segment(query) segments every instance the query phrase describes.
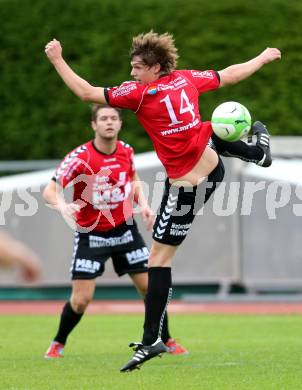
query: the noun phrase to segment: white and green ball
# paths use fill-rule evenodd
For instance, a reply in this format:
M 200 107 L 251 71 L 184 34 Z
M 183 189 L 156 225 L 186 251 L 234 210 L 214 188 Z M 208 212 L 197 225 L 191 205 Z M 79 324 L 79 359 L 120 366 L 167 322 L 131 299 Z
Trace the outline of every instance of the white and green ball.
M 246 107 L 241 104 L 237 102 L 230 101 L 220 104 L 214 111 L 212 115 L 211 122 L 214 133 L 220 138 L 226 141 L 234 142 L 239 140 L 243 137 L 247 135 L 250 130 L 251 126 L 251 116 L 249 112 Z

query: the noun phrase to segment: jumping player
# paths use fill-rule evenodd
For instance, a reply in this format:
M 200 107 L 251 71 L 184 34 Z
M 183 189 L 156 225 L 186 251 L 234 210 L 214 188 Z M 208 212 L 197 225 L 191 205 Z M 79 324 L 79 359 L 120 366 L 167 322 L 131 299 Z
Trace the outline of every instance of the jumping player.
M 275 48 L 268 48 L 249 61 L 231 66 L 219 71 L 209 70 L 176 70 L 178 56 L 173 37 L 167 33 L 160 35 L 152 31 L 133 38 L 130 56 L 132 69 L 131 74 L 134 80 L 113 88 L 94 87 L 75 73 L 63 59 L 61 43 L 54 39 L 46 45 L 45 52 L 59 74 L 69 88 L 84 101 L 103 103 L 107 102 L 110 106 L 130 109 L 134 111 L 139 121 L 151 138 L 156 152 L 166 170 L 168 178 L 159 213 L 153 228 L 153 242 L 148 263 L 149 284 L 145 302 L 145 322 L 142 342 L 129 344 L 135 349 L 134 355 L 120 371 L 129 371 L 140 366 L 144 362 L 168 350 L 161 339 L 163 319 L 172 293 L 171 266 L 174 255 L 178 247 L 185 238 L 199 208 L 202 207 L 223 177 L 224 171 L 222 163 L 217 154 L 208 144 L 212 131 L 211 122 L 201 122 L 198 98 L 203 93 L 228 85 L 235 84 L 251 76 L 266 64 L 281 58 L 281 52 Z M 269 165 L 269 137 L 265 127 L 258 121 L 254 127 L 257 138 L 256 148 L 261 149 L 256 159 L 260 165 Z M 184 214 L 183 209 L 189 210 Z
M 45 354 L 45 358 L 59 358 L 63 356 L 63 351 L 69 334 L 80 320 L 93 297 L 96 278 L 104 273 L 105 263 L 111 256 L 116 273 L 120 276 L 128 273 L 139 293 L 144 297 L 146 293 L 148 281 L 147 266 L 149 252 L 133 218 L 133 199 L 140 204 L 141 214 L 149 231 L 154 223 L 154 216 L 144 196 L 140 182 L 133 163 L 133 149 L 128 145 L 117 139 L 122 123 L 119 110 L 108 106 L 94 105 L 92 109 L 92 120 L 91 124 L 95 134 L 94 140 L 79 146 L 69 153 L 57 168 L 53 178 L 44 190 L 44 197 L 49 204 L 60 212 L 68 222 L 76 221 L 76 228 L 74 244 L 74 252 L 71 270 L 72 276 L 72 292 L 70 300 L 65 305 L 62 312 L 58 331 L 53 341 Z M 163 341 L 171 354 L 185 354 L 189 352 L 169 335 L 167 315 L 164 320 Z M 66 202 L 62 193 L 62 189 L 71 186 L 74 190 L 72 203 Z

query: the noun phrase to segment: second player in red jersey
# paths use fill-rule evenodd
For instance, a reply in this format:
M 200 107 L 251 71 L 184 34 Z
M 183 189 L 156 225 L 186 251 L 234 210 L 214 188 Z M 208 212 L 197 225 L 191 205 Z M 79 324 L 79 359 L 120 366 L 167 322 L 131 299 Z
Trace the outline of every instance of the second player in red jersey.
M 77 225 L 75 233 L 73 258 L 71 267 L 72 283 L 72 293 L 70 299 L 63 308 L 57 333 L 45 355 L 47 359 L 61 357 L 69 335 L 80 320 L 91 300 L 95 290 L 96 278 L 103 274 L 106 262 L 111 258 L 115 272 L 120 276 L 128 274 L 138 291 L 144 298 L 148 283 L 147 264 L 149 252 L 133 218 L 133 199 L 140 204 L 141 214 L 149 230 L 152 226 L 154 217 L 144 196 L 138 176 L 135 171 L 133 160 L 133 149 L 128 145 L 117 139 L 122 124 L 119 110 L 106 106 L 95 105 L 92 109 L 92 120 L 91 125 L 95 133 L 94 139 L 78 147 L 68 154 L 56 170 L 55 174 L 44 190 L 44 197 L 51 206 L 61 212 L 68 221 L 75 219 Z M 183 354 L 188 352 L 170 336 L 168 325 L 167 314 L 163 320 L 163 339 L 169 352 L 173 354 Z M 73 201 L 69 204 L 62 195 L 62 189 L 69 186 L 73 189 Z
M 105 154 L 96 148 L 94 141 L 89 141 L 75 149 L 66 156 L 55 172 L 54 180 L 64 188 L 72 186 L 74 190 L 73 194 L 73 198 L 80 210 L 76 212 L 76 221 L 78 225 L 77 229 L 104 231 L 111 229 L 117 226 L 131 218 L 133 214 L 133 198 L 132 183 L 134 179 L 135 171 L 133 161 L 133 148 L 121 141 L 116 141 L 116 149 L 110 154 Z

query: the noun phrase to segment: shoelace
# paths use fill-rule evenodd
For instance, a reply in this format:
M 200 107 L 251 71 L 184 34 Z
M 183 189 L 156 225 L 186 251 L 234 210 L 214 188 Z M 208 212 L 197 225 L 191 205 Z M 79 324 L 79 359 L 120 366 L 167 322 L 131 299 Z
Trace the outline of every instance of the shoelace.
M 133 342 L 129 344 L 129 347 L 133 348 L 134 352 L 135 351 L 140 347 L 143 347 L 143 344 L 140 342 Z

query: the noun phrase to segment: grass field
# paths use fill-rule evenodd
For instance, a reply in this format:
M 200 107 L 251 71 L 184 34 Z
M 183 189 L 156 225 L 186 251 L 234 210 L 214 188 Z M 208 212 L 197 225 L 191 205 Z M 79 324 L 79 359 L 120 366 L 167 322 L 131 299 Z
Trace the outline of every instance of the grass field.
M 162 359 L 156 358 L 146 363 L 141 370 L 130 373 L 120 373 L 119 368 L 131 357 L 131 350 L 127 346 L 127 342 L 139 340 L 142 315 L 87 315 L 71 335 L 63 359 L 53 361 L 43 360 L 43 354 L 56 330 L 58 318 L 54 316 L 0 316 L 0 390 L 7 390 L 174 390 L 256 389 L 261 390 L 302 389 L 302 317 L 297 315 L 276 316 L 208 315 L 172 315 L 171 320 L 171 331 L 191 351 L 187 357 L 164 355 Z

